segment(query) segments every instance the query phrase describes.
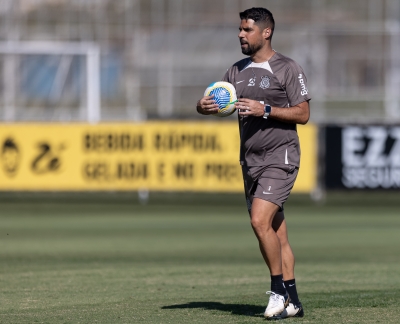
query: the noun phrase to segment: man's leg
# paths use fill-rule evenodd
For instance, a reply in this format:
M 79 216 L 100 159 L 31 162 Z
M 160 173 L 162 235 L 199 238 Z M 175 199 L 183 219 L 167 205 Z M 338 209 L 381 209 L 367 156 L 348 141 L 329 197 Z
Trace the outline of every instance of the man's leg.
M 294 279 L 294 274 L 295 258 L 288 240 L 287 228 L 286 223 L 283 212 L 277 212 L 272 222 L 272 226 L 278 237 L 280 242 L 281 249 L 282 267 L 283 277 L 285 281 L 289 280 Z
M 267 292 L 271 294 L 271 296 L 264 315 L 269 318 L 279 314 L 285 309 L 289 301 L 286 291 L 283 285 L 282 264 L 280 240 L 272 226 L 273 220 L 279 208 L 276 204 L 254 197 L 251 209 L 251 224 L 254 232 L 259 242 L 260 249 L 266 263 L 269 268 L 271 276 L 271 292 Z
M 276 232 L 281 244 L 282 265 L 283 275 L 285 285 L 286 289 L 289 294 L 291 300 L 289 306 L 278 316 L 279 318 L 294 317 L 303 317 L 304 313 L 302 305 L 299 300 L 297 292 L 294 273 L 295 259 L 290 245 L 288 239 L 287 228 L 286 223 L 283 212 L 277 212 L 273 220 L 272 227 Z
M 273 220 L 279 208 L 278 206 L 268 201 L 262 200 L 258 198 L 254 198 L 251 210 L 251 224 L 254 232 L 259 242 L 260 249 L 266 263 L 269 268 L 271 275 L 278 275 L 282 274 L 282 269 L 281 248 L 280 241 L 277 234 L 272 227 Z

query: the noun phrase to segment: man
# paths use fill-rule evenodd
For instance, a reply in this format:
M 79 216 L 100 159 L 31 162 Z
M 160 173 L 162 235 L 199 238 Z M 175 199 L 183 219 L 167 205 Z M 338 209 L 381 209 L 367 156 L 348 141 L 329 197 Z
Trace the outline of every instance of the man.
M 262 255 L 270 271 L 271 279 L 271 288 L 269 302 L 264 314 L 268 319 L 278 319 L 288 317 L 304 317 L 304 311 L 297 294 L 294 273 L 294 256 L 288 240 L 286 223 L 283 211 L 283 204 L 287 199 L 294 184 L 298 171 L 300 159 L 300 148 L 295 124 L 307 124 L 309 117 L 309 96 L 306 83 L 306 78 L 302 69 L 297 63 L 272 49 L 271 42 L 274 30 L 274 19 L 270 11 L 264 8 L 252 8 L 240 13 L 239 37 L 242 53 L 249 56 L 230 67 L 222 80 L 232 83 L 236 89 L 238 100 L 235 105 L 238 111 L 241 142 L 240 154 L 246 198 L 252 227 L 257 238 Z M 204 115 L 215 114 L 219 109 L 212 96 L 205 96 L 197 102 L 197 112 Z

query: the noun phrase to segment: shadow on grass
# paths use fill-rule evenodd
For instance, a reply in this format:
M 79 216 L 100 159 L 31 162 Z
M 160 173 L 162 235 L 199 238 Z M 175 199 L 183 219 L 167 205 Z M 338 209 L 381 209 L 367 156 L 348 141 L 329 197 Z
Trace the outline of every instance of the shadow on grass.
M 195 309 L 195 308 L 207 310 L 216 310 L 220 311 L 229 312 L 232 314 L 237 315 L 257 317 L 263 317 L 264 310 L 263 306 L 250 305 L 246 304 L 226 304 L 218 302 L 188 302 L 190 303 L 174 305 L 164 306 L 163 305 L 162 309 Z

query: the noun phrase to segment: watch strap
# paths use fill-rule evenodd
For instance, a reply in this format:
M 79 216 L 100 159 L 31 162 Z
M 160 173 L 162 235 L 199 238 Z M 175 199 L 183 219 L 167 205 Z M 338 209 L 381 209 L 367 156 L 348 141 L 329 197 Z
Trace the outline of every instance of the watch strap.
M 264 107 L 264 113 L 263 118 L 266 119 L 268 118 L 271 112 L 271 106 L 267 104 Z

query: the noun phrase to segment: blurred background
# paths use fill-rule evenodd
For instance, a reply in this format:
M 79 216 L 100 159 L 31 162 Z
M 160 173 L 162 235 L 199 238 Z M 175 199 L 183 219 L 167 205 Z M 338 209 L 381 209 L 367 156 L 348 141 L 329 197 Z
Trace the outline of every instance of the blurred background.
M 196 114 L 193 108 L 208 84 L 221 79 L 227 69 L 242 57 L 237 37 L 240 11 L 255 6 L 266 6 L 273 12 L 276 22 L 273 44 L 274 49 L 296 60 L 305 70 L 312 99 L 310 124 L 305 128 L 298 127 L 304 156 L 310 159 L 302 164 L 318 171 L 304 175 L 308 182 L 301 192 L 319 192 L 326 188 L 400 189 L 400 108 L 400 2 L 396 0 L 309 0 L 305 1 L 287 0 L 212 0 L 16 0 L 0 0 L 0 119 L 3 123 L 3 166 L 6 175 L 2 190 L 43 190 L 70 190 L 72 177 L 86 183 L 91 179 L 90 189 L 133 190 L 142 189 L 193 189 L 193 179 L 201 177 L 190 160 L 204 156 L 197 169 L 204 168 L 203 176 L 214 172 L 219 181 L 232 167 L 203 160 L 214 154 L 216 161 L 226 156 L 227 142 L 214 142 L 226 136 L 237 142 L 235 115 L 222 119 L 227 124 L 232 122 L 231 133 L 211 125 L 209 136 L 204 133 L 204 123 L 217 120 Z M 163 159 L 178 159 L 180 164 L 171 165 L 168 185 L 150 185 L 148 179 L 164 173 Z M 45 172 L 57 172 L 65 177 L 65 184 L 59 188 L 53 185 L 61 182 L 48 176 L 49 186 L 40 186 Z M 97 128 L 91 133 L 83 126 L 100 124 L 114 123 L 114 128 Z M 98 186 L 100 182 L 125 178 L 123 185 Z M 30 130 L 20 122 L 38 123 L 47 122 L 46 126 Z M 183 174 L 188 186 L 176 187 L 174 182 Z M 72 162 L 81 159 L 72 173 L 71 163 L 63 170 L 62 161 Z M 228 161 L 236 160 L 237 146 L 228 149 L 232 154 Z M 113 159 L 124 162 L 109 162 L 111 152 L 117 152 Z M 61 125 L 72 125 L 68 132 L 61 129 Z M 213 183 L 207 185 L 207 192 L 216 188 Z M 241 191 L 241 183 L 238 179 L 235 191 Z M 98 160 L 85 162 L 95 154 Z M 130 126 L 121 131 L 121 122 Z M 33 173 L 29 186 L 24 184 Z M 199 182 L 197 188 L 205 188 L 204 183 Z M 163 122 L 150 126 L 149 122 Z M 139 156 L 150 163 L 139 161 Z M 225 188 L 232 188 L 228 181 Z M 155 153 L 159 163 L 155 165 Z M 236 164 L 236 173 L 241 172 Z M 19 176 L 21 185 L 16 185 Z M 74 190 L 83 189 L 75 185 Z
M 194 103 L 202 94 L 206 85 L 221 78 L 230 65 L 243 57 L 237 40 L 238 12 L 253 6 L 264 6 L 270 8 L 276 20 L 276 30 L 273 41 L 274 49 L 298 61 L 306 72 L 312 97 L 312 121 L 320 123 L 335 121 L 400 121 L 400 115 L 400 4 L 399 0 L 307 0 L 303 1 L 289 0 L 212 0 L 0 0 L 0 121 L 141 121 L 150 119 L 199 118 L 193 111 Z
M 311 122 L 298 128 L 302 152 L 301 168 L 293 192 L 285 206 L 296 263 L 296 276 L 308 323 L 400 323 L 400 269 L 399 242 L 400 217 L 400 0 L 0 0 L 0 301 L 0 323 L 259 323 L 265 306 L 269 279 L 248 219 L 238 158 L 239 137 L 236 117 L 218 118 L 196 114 L 195 105 L 209 83 L 219 80 L 233 63 L 243 58 L 238 41 L 239 12 L 254 6 L 265 6 L 273 12 L 277 25 L 272 43 L 275 50 L 298 61 L 305 71 L 311 96 Z

